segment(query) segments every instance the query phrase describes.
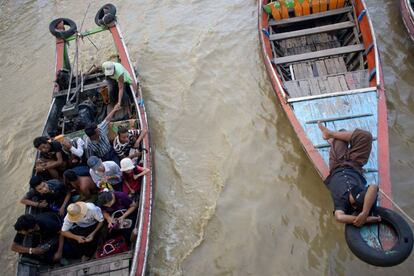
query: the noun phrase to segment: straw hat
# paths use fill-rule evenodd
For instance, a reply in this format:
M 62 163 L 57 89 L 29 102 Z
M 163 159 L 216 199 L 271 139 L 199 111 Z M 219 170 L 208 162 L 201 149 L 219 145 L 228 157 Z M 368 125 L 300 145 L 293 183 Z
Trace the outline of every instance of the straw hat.
M 77 203 L 70 204 L 67 208 L 67 216 L 68 220 L 72 222 L 76 222 L 84 218 L 87 212 L 87 204 L 84 202 L 75 202 Z
M 124 172 L 125 171 L 131 170 L 135 168 L 135 167 L 132 160 L 129 158 L 126 158 L 122 159 L 120 163 L 121 167 L 120 170 Z

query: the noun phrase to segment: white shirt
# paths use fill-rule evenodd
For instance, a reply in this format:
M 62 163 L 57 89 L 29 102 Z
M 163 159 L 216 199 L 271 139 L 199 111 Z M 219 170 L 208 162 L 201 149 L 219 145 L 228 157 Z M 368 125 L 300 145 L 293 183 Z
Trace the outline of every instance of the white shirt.
M 79 221 L 75 222 L 73 222 L 68 219 L 68 215 L 65 216 L 64 220 L 61 231 L 68 231 L 76 225 L 83 228 L 89 227 L 97 222 L 102 222 L 104 219 L 101 209 L 97 206 L 92 203 L 86 203 L 88 209 L 84 218 Z
M 81 138 L 77 138 L 76 141 L 76 147 L 72 146 L 70 149 L 71 153 L 76 156 L 80 158 L 81 158 L 84 152 L 84 147 L 85 143 Z
M 120 170 L 120 167 L 113 161 L 104 161 L 106 162 L 102 162 L 102 163 L 105 168 L 105 172 L 101 174 L 91 169 L 89 171 L 92 178 L 97 187 L 99 188 L 99 183 L 101 180 L 103 176 L 115 176 L 115 177 L 108 180 L 108 181 L 111 185 L 115 185 L 120 183 L 122 180 L 122 174 Z

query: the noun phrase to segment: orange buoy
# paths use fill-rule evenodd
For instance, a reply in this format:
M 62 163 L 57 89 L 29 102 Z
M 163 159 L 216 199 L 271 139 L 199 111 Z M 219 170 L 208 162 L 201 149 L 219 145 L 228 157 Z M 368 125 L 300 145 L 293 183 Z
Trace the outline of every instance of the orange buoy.
M 329 3 L 329 10 L 331 10 L 336 9 L 338 4 L 338 0 L 330 0 Z
M 281 10 L 282 18 L 285 19 L 289 18 L 289 13 L 288 8 L 286 4 L 285 0 L 280 0 L 280 2 L 276 1 L 275 3 L 280 3 L 281 7 Z
M 345 1 L 346 0 L 338 0 L 337 8 L 341 8 L 344 7 Z
M 280 3 L 276 1 L 277 2 L 271 3 L 270 2 L 271 13 L 274 19 L 274 20 L 278 20 L 282 19 L 281 12 L 281 10 Z
M 327 11 L 328 6 L 327 3 L 329 1 L 325 0 L 320 0 L 320 11 L 323 12 Z
M 311 1 L 312 7 L 312 13 L 319 13 L 320 11 L 320 0 L 313 0 Z
M 310 1 L 308 0 L 299 0 L 297 1 L 301 2 L 302 9 L 303 15 L 309 15 L 310 13 Z
M 296 17 L 302 16 L 303 15 L 302 6 L 300 2 L 300 0 L 296 0 L 295 2 L 294 0 L 294 12 Z

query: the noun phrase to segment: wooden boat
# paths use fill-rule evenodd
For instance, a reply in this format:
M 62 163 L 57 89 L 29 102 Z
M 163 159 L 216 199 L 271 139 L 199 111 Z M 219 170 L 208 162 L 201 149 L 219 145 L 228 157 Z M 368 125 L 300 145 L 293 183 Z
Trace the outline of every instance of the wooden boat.
M 26 256 L 20 255 L 18 260 L 17 275 L 94 275 L 98 274 L 113 275 L 144 275 L 147 262 L 151 221 L 152 199 L 152 174 L 143 176 L 139 203 L 137 221 L 134 231 L 137 235 L 136 240 L 129 251 L 106 257 L 83 262 L 76 261 L 67 266 L 53 267 L 44 265 Z M 135 125 L 142 129 L 148 129 L 147 117 L 140 84 L 135 71 L 119 26 L 115 17 L 116 9 L 113 5 L 107 4 L 98 11 L 95 20 L 99 26 L 81 33 L 77 32 L 75 23 L 68 19 L 58 19 L 52 22 L 50 30 L 56 37 L 56 55 L 55 72 L 56 76 L 62 71 L 75 71 L 75 66 L 69 62 L 68 47 L 70 43 L 77 43 L 79 38 L 86 38 L 100 32 L 110 32 L 117 51 L 118 60 L 128 71 L 133 79 L 131 87 L 133 100 L 132 108 L 133 118 L 126 121 L 118 121 L 110 123 L 110 130 L 120 125 Z M 82 107 L 93 105 L 97 106 L 96 110 L 97 114 L 94 119 L 98 123 L 105 115 L 106 109 L 102 102 L 99 89 L 104 86 L 104 75 L 101 69 L 92 74 L 72 74 L 71 84 L 61 88 L 57 82 L 53 89 L 51 105 L 42 134 L 47 137 L 54 132 L 53 136 L 61 134 L 63 130 L 66 137 L 78 137 L 85 133 L 78 127 L 75 122 Z M 152 164 L 149 135 L 145 136 L 142 147 L 148 150 L 143 152 L 142 159 L 144 167 L 151 168 Z M 108 12 L 102 10 L 105 6 L 113 16 L 104 22 L 100 19 Z M 34 214 L 40 211 L 31 206 L 25 212 Z M 67 103 L 69 96 L 76 99 L 75 103 Z M 60 22 L 64 22 L 69 28 L 64 29 Z M 100 98 L 94 101 L 94 97 Z M 64 128 L 61 123 L 65 124 Z
M 322 138 L 316 122 L 321 121 L 330 129 L 353 129 L 357 127 L 369 130 L 373 135 L 374 139 L 372 151 L 369 161 L 364 168 L 368 183 L 378 183 L 386 194 L 391 195 L 391 187 L 389 169 L 389 156 L 387 114 L 383 77 L 373 28 L 364 1 L 360 0 L 341 2 L 331 9 L 329 1 L 320 1 L 317 13 L 313 5 L 307 15 L 295 16 L 293 12 L 289 12 L 288 17 L 276 20 L 262 8 L 269 4 L 266 0 L 259 3 L 259 34 L 264 56 L 264 60 L 272 85 L 287 116 L 299 139 L 322 179 L 328 176 L 329 145 Z M 389 201 L 379 201 L 382 206 L 389 207 Z
M 412 0 L 400 0 L 400 8 L 403 22 L 409 34 L 411 39 L 414 41 L 414 1 Z
M 282 107 L 286 114 L 304 149 L 323 180 L 328 176 L 329 153 L 330 145 L 323 139 L 316 122 L 321 121 L 330 129 L 334 130 L 359 128 L 369 130 L 373 136 L 372 151 L 368 162 L 364 167 L 364 175 L 368 183 L 377 183 L 384 194 L 391 195 L 391 184 L 390 179 L 387 112 L 383 77 L 376 40 L 367 8 L 363 0 L 342 1 L 338 0 L 281 0 L 270 3 L 266 0 L 260 0 L 259 5 L 259 35 L 264 58 L 264 62 L 274 90 Z M 380 236 L 376 225 L 357 228 L 360 234 L 373 250 L 387 250 L 380 245 L 389 244 L 388 250 L 394 245 L 397 238 L 394 232 L 380 224 L 387 237 Z M 378 205 L 387 208 L 391 207 L 391 202 L 383 199 L 379 194 Z M 412 240 L 412 233 L 407 233 L 407 239 Z M 412 244 L 404 253 L 411 252 Z M 373 246 L 371 240 L 379 241 Z M 400 257 L 399 261 L 404 259 L 409 255 Z M 372 264 L 381 265 L 373 261 Z

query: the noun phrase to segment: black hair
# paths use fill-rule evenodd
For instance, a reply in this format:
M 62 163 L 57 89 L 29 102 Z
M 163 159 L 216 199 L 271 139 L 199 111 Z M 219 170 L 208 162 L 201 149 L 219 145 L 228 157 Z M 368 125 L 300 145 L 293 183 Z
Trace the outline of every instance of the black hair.
M 36 224 L 36 221 L 34 216 L 29 214 L 25 214 L 25 215 L 20 216 L 17 220 L 14 226 L 15 230 L 18 231 L 27 231 L 32 229 L 35 228 Z
M 44 136 L 39 136 L 41 137 L 37 137 L 33 140 L 33 144 L 35 148 L 37 148 L 41 145 L 43 144 L 47 144 L 49 140 L 48 138 Z
M 128 128 L 124 126 L 120 126 L 118 129 L 117 133 L 119 134 L 117 135 L 123 134 L 128 132 Z
M 29 184 L 31 188 L 35 189 L 37 186 L 41 184 L 43 180 L 40 176 L 36 175 L 34 175 L 30 180 Z
M 93 136 L 96 132 L 97 125 L 94 123 L 90 123 L 86 125 L 85 130 L 85 134 L 89 137 Z
M 63 176 L 66 181 L 75 181 L 79 178 L 78 177 L 75 171 L 70 169 L 64 172 Z
M 113 192 L 109 191 L 105 191 L 107 192 L 103 192 L 99 194 L 98 198 L 98 202 L 100 206 L 102 206 L 110 202 L 111 201 L 113 196 L 114 196 Z

